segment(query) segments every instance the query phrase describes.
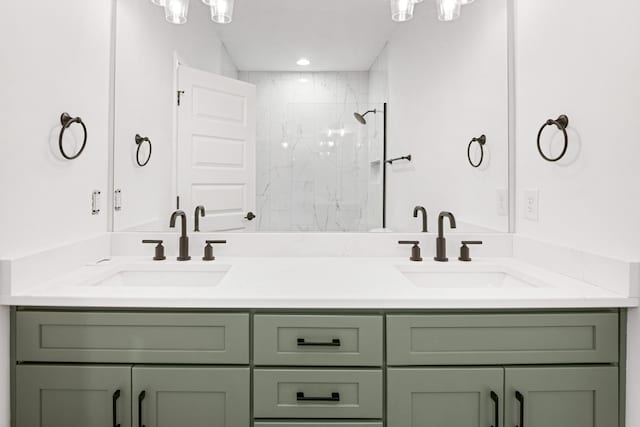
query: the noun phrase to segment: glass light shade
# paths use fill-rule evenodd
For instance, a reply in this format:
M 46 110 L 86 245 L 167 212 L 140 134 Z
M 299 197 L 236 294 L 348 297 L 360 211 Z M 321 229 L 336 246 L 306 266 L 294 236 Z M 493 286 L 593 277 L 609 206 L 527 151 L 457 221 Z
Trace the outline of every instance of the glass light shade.
M 437 0 L 438 16 L 439 21 L 451 21 L 456 19 L 460 17 L 461 5 L 460 0 Z
M 391 12 L 392 16 L 392 20 L 398 22 L 404 22 L 409 20 L 413 18 L 413 13 L 415 4 L 414 0 L 390 0 Z
M 186 23 L 187 19 L 188 12 L 189 6 L 189 0 L 165 0 L 165 16 L 167 21 L 174 24 L 182 24 Z
M 211 10 L 211 18 L 214 22 L 218 23 L 225 24 L 232 22 L 233 13 L 234 5 L 234 0 L 205 0 L 210 2 Z
M 155 5 L 164 7 L 165 5 L 165 0 L 151 0 L 151 4 L 152 3 Z

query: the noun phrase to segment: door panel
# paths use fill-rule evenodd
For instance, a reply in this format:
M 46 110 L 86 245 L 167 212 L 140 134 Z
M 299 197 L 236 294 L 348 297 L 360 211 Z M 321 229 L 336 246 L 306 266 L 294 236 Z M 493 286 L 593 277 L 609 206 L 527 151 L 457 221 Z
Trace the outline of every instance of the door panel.
M 249 368 L 141 367 L 135 366 L 133 370 L 133 403 L 134 425 L 139 420 L 147 427 L 173 427 L 178 426 L 201 427 L 248 427 L 250 423 L 250 391 Z M 139 407 L 143 416 L 139 419 Z
M 616 367 L 553 367 L 549 368 L 506 368 L 506 394 L 508 401 L 506 408 L 507 425 L 521 426 L 521 411 L 524 411 L 522 423 L 526 427 L 609 427 L 618 426 L 618 390 L 617 379 L 618 373 Z M 517 391 L 521 397 L 522 405 L 516 395 Z
M 114 423 L 124 427 L 131 427 L 130 394 L 131 366 L 94 366 L 18 365 L 16 369 L 16 427 L 112 427 Z M 114 395 L 119 391 L 119 397 L 114 399 Z M 116 411 L 114 420 L 114 401 Z
M 439 369 L 434 368 L 416 369 L 407 369 L 397 368 L 388 370 L 388 418 L 389 426 L 398 427 L 441 427 L 445 426 L 466 427 L 481 427 L 502 425 L 503 402 L 502 395 L 504 372 L 502 368 L 461 368 Z
M 183 210 L 191 212 L 199 205 L 205 206 L 205 217 L 200 220 L 200 231 L 253 230 L 253 223 L 244 218 L 250 211 L 255 212 L 256 202 L 256 112 L 256 91 L 254 85 L 180 65 L 179 74 L 179 87 L 184 91 L 178 111 L 177 172 L 177 186 Z

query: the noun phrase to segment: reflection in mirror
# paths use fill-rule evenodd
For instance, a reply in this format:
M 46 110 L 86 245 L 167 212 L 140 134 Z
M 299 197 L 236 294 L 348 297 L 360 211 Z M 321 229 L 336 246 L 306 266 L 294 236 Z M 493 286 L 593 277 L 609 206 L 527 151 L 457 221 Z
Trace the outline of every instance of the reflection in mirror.
M 113 230 L 167 230 L 170 213 L 179 208 L 188 213 L 190 231 L 197 213 L 200 231 L 303 231 L 318 232 L 423 231 L 422 218 L 413 218 L 414 206 L 425 206 L 432 231 L 439 211 L 452 211 L 458 220 L 458 231 L 508 231 L 508 105 L 507 0 L 479 0 L 463 7 L 459 18 L 445 22 L 440 0 L 411 3 L 412 14 L 399 14 L 405 19 L 393 19 L 388 1 L 354 0 L 327 0 L 320 2 L 293 2 L 286 0 L 236 0 L 232 11 L 225 9 L 225 24 L 212 21 L 212 10 L 201 2 L 192 0 L 183 25 L 166 21 L 164 9 L 147 0 L 117 0 L 115 102 L 114 189 L 120 190 L 121 208 L 114 211 Z M 153 142 L 153 156 L 144 168 L 137 164 L 135 134 L 143 135 Z M 485 143 L 476 143 L 483 134 Z

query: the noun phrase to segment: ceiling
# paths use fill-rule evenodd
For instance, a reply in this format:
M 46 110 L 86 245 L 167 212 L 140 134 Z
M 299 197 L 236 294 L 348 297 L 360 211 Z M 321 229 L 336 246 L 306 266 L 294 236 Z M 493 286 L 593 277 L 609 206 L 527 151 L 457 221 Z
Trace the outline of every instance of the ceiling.
M 232 24 L 217 26 L 219 35 L 239 70 L 286 71 L 355 71 L 368 70 L 397 25 L 391 20 L 389 0 L 236 0 Z M 296 65 L 296 61 L 303 56 L 311 60 L 311 65 L 306 67 Z

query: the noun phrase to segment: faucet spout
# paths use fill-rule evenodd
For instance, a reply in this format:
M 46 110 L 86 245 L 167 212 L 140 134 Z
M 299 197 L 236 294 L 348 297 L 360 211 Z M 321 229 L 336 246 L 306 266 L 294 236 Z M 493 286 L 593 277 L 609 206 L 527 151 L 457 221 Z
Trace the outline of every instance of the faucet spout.
M 454 229 L 456 228 L 456 221 L 454 215 L 450 212 L 446 211 L 439 213 L 438 222 L 438 237 L 440 238 L 444 238 L 444 218 L 448 218 L 449 219 L 449 223 L 451 228 Z
M 446 240 L 444 236 L 444 218 L 448 218 L 450 227 L 451 228 L 456 229 L 456 221 L 454 215 L 450 212 L 444 211 L 439 214 L 438 219 L 438 236 L 436 240 L 436 255 L 434 258 L 435 261 L 443 262 L 447 262 L 448 260 L 446 253 Z
M 200 222 L 199 224 L 200 217 L 205 217 L 205 208 L 203 205 L 199 205 L 195 208 L 194 217 L 194 232 L 200 232 Z
M 177 258 L 178 261 L 186 261 L 192 259 L 189 255 L 189 239 L 187 233 L 187 218 L 185 212 L 181 210 L 177 210 L 172 213 L 170 220 L 170 228 L 175 228 L 177 218 L 181 218 L 181 235 L 179 239 L 179 255 Z
M 422 215 L 422 232 L 426 232 L 428 231 L 427 218 L 427 212 L 425 208 L 421 206 L 416 206 L 414 209 L 413 214 L 413 218 L 417 218 L 419 213 L 423 214 Z

